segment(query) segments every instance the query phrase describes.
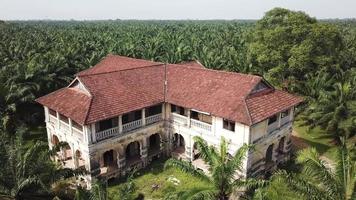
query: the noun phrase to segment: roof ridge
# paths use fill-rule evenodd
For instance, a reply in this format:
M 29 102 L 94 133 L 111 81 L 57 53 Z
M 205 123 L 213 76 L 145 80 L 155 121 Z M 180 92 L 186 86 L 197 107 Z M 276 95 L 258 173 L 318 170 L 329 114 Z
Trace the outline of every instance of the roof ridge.
M 92 76 L 97 75 L 108 74 L 118 72 L 124 71 L 128 71 L 138 69 L 144 68 L 153 67 L 164 65 L 166 64 L 164 63 L 159 63 L 161 64 L 148 65 L 132 68 L 124 69 L 120 70 L 116 70 L 107 72 L 103 72 L 91 74 L 87 74 L 81 75 L 78 74 L 75 76 L 79 77 Z
M 220 70 L 211 69 L 204 67 L 206 68 L 199 68 L 187 65 L 173 64 L 167 64 L 170 65 L 179 65 L 181 67 L 185 67 L 191 69 L 198 70 L 202 70 L 202 71 L 204 70 L 214 72 L 220 73 L 233 74 L 238 74 L 242 76 L 246 76 L 255 77 L 261 79 L 262 79 L 262 77 L 257 75 L 250 74 L 246 74 L 238 72 L 234 72 L 230 71 Z

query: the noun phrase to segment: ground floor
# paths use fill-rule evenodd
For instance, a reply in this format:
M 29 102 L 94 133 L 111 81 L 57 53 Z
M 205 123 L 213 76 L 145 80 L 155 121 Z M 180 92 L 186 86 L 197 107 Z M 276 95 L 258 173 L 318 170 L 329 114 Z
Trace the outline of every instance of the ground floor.
M 93 144 L 86 149 L 78 144 L 69 142 L 62 146 L 55 159 L 60 162 L 65 166 L 71 168 L 77 168 L 82 167 L 89 171 L 90 175 L 84 178 L 89 186 L 92 178 L 99 176 L 108 179 L 114 178 L 125 175 L 132 170 L 146 167 L 149 163 L 162 157 L 172 157 L 189 161 L 198 169 L 208 173 L 208 167 L 204 161 L 200 158 L 200 153 L 193 138 L 197 135 L 195 131 L 187 131 L 172 126 L 168 129 L 161 128 L 164 126 L 152 126 L 151 128 L 131 133 L 112 140 L 103 141 L 99 143 Z M 289 159 L 289 154 L 291 147 L 291 142 L 289 138 L 289 131 L 280 131 L 275 135 L 268 138 L 261 144 L 257 144 L 254 152 L 248 155 L 243 167 L 243 171 L 238 174 L 244 177 L 249 176 L 257 176 L 275 169 L 277 165 Z M 51 137 L 51 146 L 67 141 L 65 137 L 52 131 L 50 135 Z M 220 140 L 201 136 L 208 141 L 209 145 L 218 145 Z M 231 157 L 240 146 L 232 143 L 229 153 Z

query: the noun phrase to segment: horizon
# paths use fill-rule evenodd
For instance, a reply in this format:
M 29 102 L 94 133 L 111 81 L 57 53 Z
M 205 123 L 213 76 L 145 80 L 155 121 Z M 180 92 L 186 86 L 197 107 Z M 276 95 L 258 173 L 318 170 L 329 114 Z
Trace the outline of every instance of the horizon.
M 41 20 L 66 21 L 70 21 L 125 20 L 195 20 L 256 20 L 261 19 L 266 12 L 276 7 L 284 8 L 295 11 L 301 11 L 317 19 L 356 19 L 356 1 L 350 0 L 331 1 L 319 0 L 315 0 L 311 1 L 307 0 L 267 0 L 263 1 L 257 0 L 182 0 L 178 2 L 169 0 L 152 0 L 148 1 L 136 0 L 124 1 L 126 0 L 104 0 L 100 1 L 94 0 L 79 0 L 73 1 L 67 0 L 57 1 L 35 0 L 22 2 L 21 0 L 0 0 L 0 5 L 3 9 L 0 13 L 0 19 L 6 21 L 37 21 Z

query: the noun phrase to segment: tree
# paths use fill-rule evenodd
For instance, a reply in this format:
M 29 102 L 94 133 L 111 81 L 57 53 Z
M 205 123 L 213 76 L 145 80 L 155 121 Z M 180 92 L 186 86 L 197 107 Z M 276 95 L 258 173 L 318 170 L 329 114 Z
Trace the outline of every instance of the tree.
M 17 199 L 33 199 L 33 197 L 47 199 L 51 196 L 54 196 L 51 190 L 53 185 L 59 181 L 67 179 L 75 176 L 84 174 L 84 171 L 80 170 L 74 170 L 60 167 L 56 164 L 52 162 L 50 158 L 51 152 L 48 151 L 48 146 L 45 142 L 38 141 L 29 147 L 24 144 L 22 136 L 27 130 L 18 128 L 15 139 L 9 140 L 4 140 L 0 141 L 0 166 L 2 170 L 0 172 L 0 193 Z M 6 134 L 2 134 L 3 137 Z
M 263 18 L 257 22 L 256 26 L 252 31 L 249 39 L 250 43 L 248 47 L 248 60 L 261 71 L 260 73 L 266 75 L 266 78 L 275 84 L 282 87 L 286 87 L 293 90 L 295 84 L 302 84 L 308 79 L 307 74 L 315 74 L 317 71 L 325 69 L 331 73 L 338 64 L 340 50 L 342 47 L 342 38 L 339 31 L 335 26 L 325 23 L 320 23 L 315 19 L 302 12 L 296 12 L 281 8 L 276 8 L 267 12 Z
M 170 194 L 165 199 L 212 199 L 227 200 L 234 190 L 243 187 L 251 187 L 263 184 L 264 182 L 251 179 L 236 178 L 237 172 L 242 170 L 243 162 L 248 151 L 251 147 L 247 145 L 243 145 L 230 159 L 228 153 L 228 144 L 224 138 L 221 139 L 219 150 L 213 146 L 209 146 L 202 138 L 195 136 L 194 139 L 202 158 L 209 167 L 209 175 L 203 172 L 194 168 L 194 167 L 190 162 L 174 159 L 169 159 L 165 164 L 165 168 L 170 167 L 174 167 L 201 179 L 209 184 L 208 188 L 203 188 L 199 190 L 186 191 Z
M 325 130 L 337 140 L 341 137 L 349 138 L 355 135 L 356 127 L 356 93 L 353 87 L 356 83 L 355 74 L 356 76 L 356 71 L 349 70 L 345 71 L 341 70 L 331 78 L 327 78 L 323 75 L 321 80 L 319 76 L 313 80 L 309 80 L 311 87 L 307 87 L 303 90 L 310 91 L 310 94 L 315 94 L 309 100 L 309 105 L 301 116 L 304 124 L 312 127 L 319 126 Z M 323 88 L 316 86 L 320 84 L 323 85 Z M 324 85 L 326 83 L 331 85 Z
M 303 166 L 301 173 L 291 173 L 281 170 L 274 174 L 270 185 L 263 189 L 264 192 L 259 191 L 255 199 L 274 199 L 272 194 L 280 194 L 287 191 L 289 195 L 293 195 L 299 199 L 326 200 L 352 200 L 356 198 L 356 168 L 355 151 L 354 147 L 349 147 L 348 148 L 344 141 L 339 148 L 337 158 L 335 161 L 335 166 L 321 159 L 320 156 L 314 148 L 311 148 L 302 150 L 298 153 L 297 162 Z M 281 185 L 285 187 L 274 188 L 270 186 L 277 184 Z M 262 196 L 264 198 L 258 198 Z

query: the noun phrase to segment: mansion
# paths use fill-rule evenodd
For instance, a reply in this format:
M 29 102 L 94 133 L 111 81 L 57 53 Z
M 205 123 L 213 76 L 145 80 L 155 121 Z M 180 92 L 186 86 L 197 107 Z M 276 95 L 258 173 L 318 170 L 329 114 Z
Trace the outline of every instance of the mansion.
M 44 106 L 49 149 L 60 142 L 68 143 L 57 155 L 56 160 L 71 168 L 85 167 L 90 173 L 86 178 L 89 184 L 92 177 L 100 176 L 108 179 L 123 175 L 133 168 L 141 168 L 146 166 L 152 161 L 162 156 L 171 156 L 189 161 L 197 168 L 207 171 L 205 164 L 199 157 L 199 152 L 194 144 L 193 136 L 200 136 L 211 145 L 218 145 L 223 136 L 229 143 L 229 154 L 233 154 L 244 144 L 255 144 L 255 150 L 249 152 L 246 157 L 241 175 L 245 177 L 262 176 L 289 158 L 294 108 L 301 102 L 301 98 L 275 88 L 260 76 L 213 70 L 207 68 L 195 61 L 176 64 L 169 64 L 113 55 L 109 55 L 95 66 L 78 73 L 73 81 L 66 87 L 35 100 Z

